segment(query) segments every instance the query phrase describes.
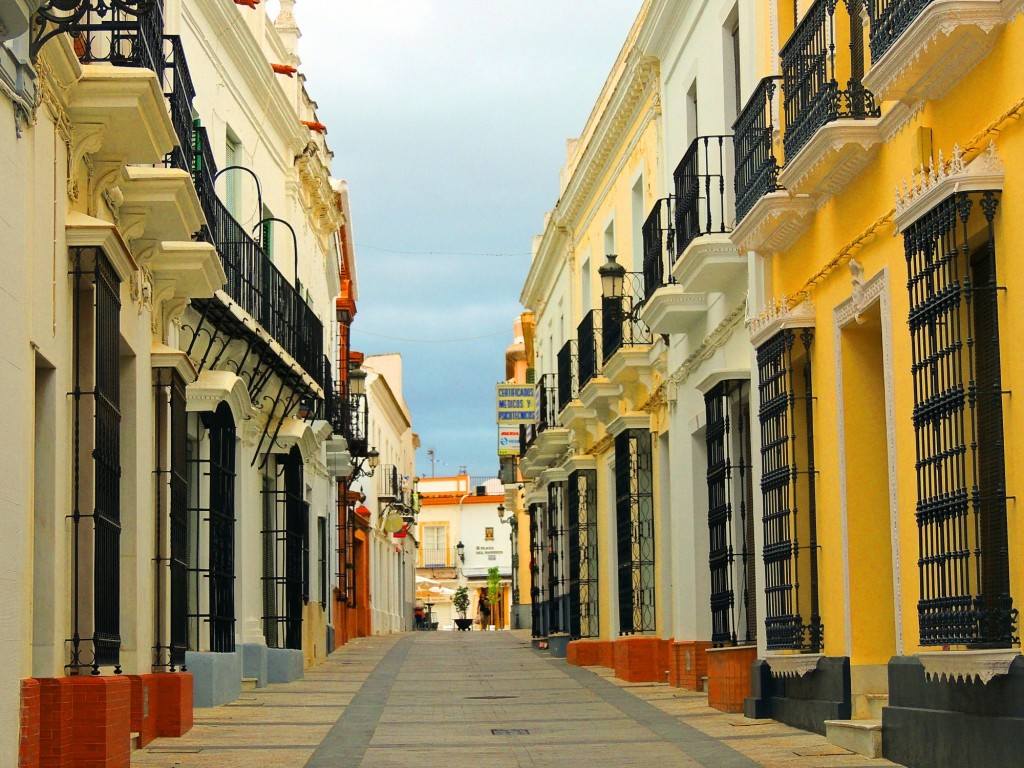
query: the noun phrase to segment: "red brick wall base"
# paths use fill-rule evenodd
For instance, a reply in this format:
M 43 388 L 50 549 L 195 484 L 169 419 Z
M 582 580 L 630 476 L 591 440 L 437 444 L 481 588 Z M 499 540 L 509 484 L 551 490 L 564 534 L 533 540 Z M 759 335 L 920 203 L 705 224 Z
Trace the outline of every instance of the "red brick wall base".
M 24 768 L 129 768 L 132 700 L 132 683 L 127 677 L 83 676 L 39 679 L 39 758 L 37 763 L 21 763 Z
M 708 658 L 706 654 L 707 649 L 711 647 L 711 643 L 706 641 L 683 641 L 672 643 L 670 651 L 669 684 L 673 686 L 695 691 L 703 691 L 703 679 L 707 674 Z
M 610 668 L 614 667 L 612 642 L 607 641 L 581 640 L 568 642 L 566 659 L 569 664 L 580 666 L 605 666 Z
M 639 636 L 622 638 L 614 642 L 614 669 L 616 677 L 627 682 L 661 682 L 666 679 L 665 671 L 659 663 L 661 639 L 654 637 Z
M 744 700 L 751 695 L 751 672 L 752 666 L 757 657 L 756 645 L 715 649 L 711 649 L 707 654 L 708 664 L 708 702 L 710 706 L 725 712 L 743 712 Z
M 21 680 L 20 706 L 19 768 L 38 768 L 40 756 L 41 704 L 41 695 L 39 681 L 30 678 Z
M 151 711 L 155 708 L 155 735 L 159 737 L 181 737 L 193 727 L 193 677 L 189 672 L 182 673 L 165 673 L 154 676 L 150 702 Z

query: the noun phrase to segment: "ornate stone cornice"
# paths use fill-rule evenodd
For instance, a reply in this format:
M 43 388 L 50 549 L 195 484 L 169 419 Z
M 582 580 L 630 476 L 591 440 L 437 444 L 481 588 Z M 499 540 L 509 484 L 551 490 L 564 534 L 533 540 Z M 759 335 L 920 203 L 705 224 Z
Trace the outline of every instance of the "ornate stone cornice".
M 952 651 L 922 652 L 915 655 L 925 668 L 926 680 L 931 681 L 939 680 L 946 682 L 970 682 L 977 680 L 986 685 L 995 677 L 1008 674 L 1010 667 L 1016 659 L 1020 657 L 1020 652 L 1016 650 L 973 650 L 971 651 Z
M 720 348 L 728 342 L 737 327 L 741 325 L 747 310 L 747 303 L 745 298 L 712 330 L 669 377 L 667 381 L 667 391 L 663 392 L 661 396 L 674 401 L 674 388 L 683 383 L 707 360 Z

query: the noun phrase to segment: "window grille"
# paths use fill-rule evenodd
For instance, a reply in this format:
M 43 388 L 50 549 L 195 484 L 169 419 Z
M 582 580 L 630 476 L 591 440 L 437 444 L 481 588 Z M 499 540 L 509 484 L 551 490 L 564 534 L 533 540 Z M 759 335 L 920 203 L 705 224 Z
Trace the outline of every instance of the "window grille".
M 548 485 L 547 523 L 546 527 L 547 535 L 547 589 L 548 632 L 563 632 L 567 627 L 563 611 L 566 594 L 566 583 L 564 571 L 565 563 L 564 543 L 565 539 L 565 511 L 564 506 L 565 494 L 564 483 L 555 482 Z
M 752 496 L 748 382 L 740 380 L 728 380 L 720 383 L 705 395 L 706 415 L 707 477 L 709 505 L 708 520 L 710 539 L 709 559 L 711 580 L 712 643 L 717 646 L 751 642 L 756 639 L 756 609 L 754 597 L 754 580 Z
M 317 521 L 318 549 L 318 565 L 319 591 L 321 607 L 326 610 L 328 603 L 328 553 L 327 530 L 327 518 L 318 516 Z
M 73 268 L 73 382 L 72 401 L 73 423 L 73 548 L 72 633 L 68 668 L 73 671 L 89 668 L 97 675 L 101 666 L 113 666 L 119 675 L 120 625 L 120 403 L 119 392 L 120 380 L 120 281 L 104 254 L 96 248 L 71 249 Z M 82 559 L 93 562 L 91 592 L 80 584 Z M 82 523 L 91 519 L 92 526 Z
M 303 463 L 299 450 L 293 447 L 285 459 L 277 458 L 274 476 L 265 478 L 264 493 L 264 524 L 263 537 L 264 633 L 268 647 L 302 650 L 302 608 L 309 598 L 308 575 L 309 551 L 309 505 L 304 499 Z
M 530 568 L 531 578 L 531 596 L 532 636 L 537 637 L 545 637 L 548 633 L 548 620 L 549 616 L 546 604 L 546 560 L 547 538 L 543 519 L 544 513 L 542 504 L 532 504 L 529 511 L 530 517 L 530 536 L 531 558 Z
M 909 324 L 913 358 L 914 424 L 916 436 L 920 588 L 919 617 L 920 641 L 923 646 L 962 644 L 1006 647 L 1017 642 L 1017 613 L 1010 593 L 1001 371 L 994 220 L 999 201 L 998 192 L 954 193 L 904 231 L 910 302 Z
M 569 632 L 572 638 L 595 637 L 599 636 L 597 498 L 596 489 L 597 475 L 596 470 L 578 470 L 568 477 L 568 541 L 569 563 Z
M 188 514 L 189 561 L 189 649 L 198 651 L 231 652 L 235 651 L 234 630 L 235 621 L 234 590 L 234 500 L 236 432 L 232 414 L 228 406 L 221 402 L 216 411 L 196 414 L 190 432 L 198 438 L 201 425 L 206 431 L 206 458 L 197 442 L 190 445 L 188 484 L 190 499 Z M 202 623 L 208 627 L 208 644 L 204 645 L 199 636 Z M 204 596 L 202 589 L 204 578 L 208 588 Z
M 631 428 L 615 437 L 615 457 L 619 614 L 620 635 L 655 631 L 655 573 L 652 452 L 650 432 Z
M 823 634 L 818 605 L 817 543 L 813 447 L 813 424 L 810 350 L 813 338 L 812 329 L 801 329 L 799 333 L 800 346 L 796 346 L 797 332 L 785 328 L 757 349 L 759 379 L 763 512 L 766 611 L 765 628 L 767 647 L 771 649 L 794 649 L 816 653 L 822 650 Z

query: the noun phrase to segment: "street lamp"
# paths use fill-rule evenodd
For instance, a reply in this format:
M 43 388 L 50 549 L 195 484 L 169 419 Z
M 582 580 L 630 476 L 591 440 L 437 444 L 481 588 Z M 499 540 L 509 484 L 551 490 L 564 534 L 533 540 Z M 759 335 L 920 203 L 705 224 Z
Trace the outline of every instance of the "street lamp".
M 518 520 L 514 512 L 505 518 L 506 507 L 502 504 L 498 504 L 497 511 L 500 523 L 510 524 L 510 540 L 512 552 L 512 593 L 513 623 L 514 628 L 519 628 L 519 615 L 517 610 L 519 603 L 519 593 L 518 570 L 519 563 L 517 534 L 518 528 Z
M 460 541 L 456 546 L 458 557 L 461 563 L 465 564 L 465 545 Z
M 616 262 L 617 254 L 606 254 L 607 262 L 599 268 L 598 272 L 601 280 L 603 297 L 611 299 L 621 299 L 623 295 L 624 280 L 626 272 L 625 268 Z
M 361 475 L 367 477 L 372 477 L 379 464 L 379 452 L 374 448 L 370 448 L 366 455 L 361 457 L 355 457 L 354 468 L 352 476 L 353 481 Z

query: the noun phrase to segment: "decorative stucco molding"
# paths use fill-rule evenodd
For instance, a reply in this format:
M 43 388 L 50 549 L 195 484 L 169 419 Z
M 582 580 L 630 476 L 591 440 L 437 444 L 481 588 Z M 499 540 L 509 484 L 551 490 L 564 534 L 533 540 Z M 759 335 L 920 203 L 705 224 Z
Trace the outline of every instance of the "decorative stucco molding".
M 937 163 L 929 162 L 928 168 L 921 166 L 915 171 L 910 179 L 903 179 L 902 188 L 897 187 L 894 220 L 897 231 L 901 232 L 944 199 L 955 192 L 1003 190 L 1005 171 L 994 142 L 990 142 L 987 149 L 969 163 L 965 163 L 959 144 L 954 144 L 951 157 L 948 162 L 940 149 Z
M 231 410 L 235 424 L 238 425 L 252 417 L 252 405 L 247 388 L 243 379 L 228 371 L 204 370 L 193 383 L 189 384 L 186 390 L 186 410 L 190 412 L 214 412 L 221 402 L 226 402 Z
M 765 658 L 774 676 L 780 677 L 801 678 L 816 670 L 819 660 L 823 658 L 823 654 L 767 654 Z
M 1008 674 L 1011 665 L 1020 655 L 1019 650 L 972 650 L 970 651 L 954 651 L 922 652 L 915 655 L 925 668 L 926 679 L 930 682 L 938 681 L 949 682 L 971 682 L 976 680 L 985 685 L 995 677 Z
M 816 314 L 813 301 L 808 297 L 794 306 L 790 306 L 789 297 L 783 295 L 778 302 L 773 302 L 766 310 L 756 317 L 751 319 L 749 325 L 749 330 L 751 342 L 754 347 L 758 347 L 777 333 L 788 328 L 801 328 L 814 327 Z
M 198 373 L 193 363 L 184 351 L 172 348 L 159 342 L 154 342 L 151 347 L 150 354 L 150 363 L 152 368 L 170 368 L 176 371 L 181 378 L 186 384 L 190 384 L 197 379 Z
M 101 248 L 122 282 L 133 281 L 138 266 L 129 249 L 114 224 L 76 211 L 69 211 L 65 220 L 65 233 L 67 247 L 94 247 Z
M 674 399 L 674 389 L 682 384 L 722 347 L 729 341 L 735 330 L 743 321 L 747 308 L 747 303 L 745 298 L 708 334 L 698 346 L 667 379 L 665 395 L 671 403 Z

